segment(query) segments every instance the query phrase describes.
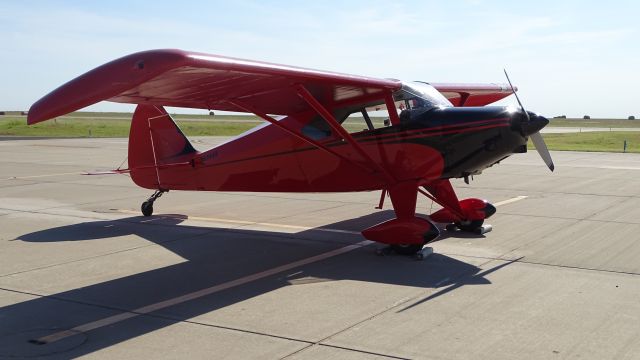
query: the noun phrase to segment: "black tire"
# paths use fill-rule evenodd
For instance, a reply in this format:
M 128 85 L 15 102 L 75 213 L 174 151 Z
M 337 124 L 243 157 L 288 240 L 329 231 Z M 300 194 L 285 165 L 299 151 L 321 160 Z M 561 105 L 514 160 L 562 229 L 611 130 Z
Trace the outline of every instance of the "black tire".
M 141 207 L 141 211 L 143 215 L 143 216 L 147 217 L 152 215 L 153 213 L 153 203 L 151 202 L 146 201 L 142 203 Z
M 475 220 L 463 223 L 456 223 L 456 225 L 460 230 L 468 232 L 474 232 L 482 226 L 484 222 L 484 218 L 480 220 Z
M 421 244 L 400 244 L 396 245 L 392 245 L 393 250 L 398 254 L 403 255 L 413 255 L 420 251 L 423 247 L 423 245 Z

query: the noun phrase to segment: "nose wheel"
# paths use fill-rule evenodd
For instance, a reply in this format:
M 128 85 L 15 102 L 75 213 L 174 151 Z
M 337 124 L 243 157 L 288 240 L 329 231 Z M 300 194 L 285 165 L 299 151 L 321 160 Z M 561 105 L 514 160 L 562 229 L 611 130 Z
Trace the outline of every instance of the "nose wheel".
M 147 217 L 152 215 L 153 213 L 153 203 L 166 192 L 168 192 L 168 190 L 157 190 L 148 199 L 141 204 L 141 211 L 143 215 L 143 216 Z
M 386 256 L 395 253 L 400 255 L 411 256 L 418 260 L 423 260 L 433 254 L 433 248 L 425 245 L 438 238 L 439 234 L 437 228 L 433 227 L 423 235 L 423 242 L 420 244 L 392 244 L 376 250 L 376 254 L 380 256 Z
M 401 255 L 411 256 L 417 260 L 423 260 L 433 254 L 433 248 L 424 245 L 416 244 L 410 244 L 406 245 L 390 245 L 376 250 L 376 254 L 379 256 L 385 256 L 390 255 L 394 253 Z
M 475 221 L 460 222 L 452 223 L 447 225 L 446 228 L 447 231 L 452 232 L 460 231 L 474 233 L 478 235 L 482 235 L 491 231 L 492 231 L 492 225 L 488 224 L 484 224 L 484 220 L 473 220 Z

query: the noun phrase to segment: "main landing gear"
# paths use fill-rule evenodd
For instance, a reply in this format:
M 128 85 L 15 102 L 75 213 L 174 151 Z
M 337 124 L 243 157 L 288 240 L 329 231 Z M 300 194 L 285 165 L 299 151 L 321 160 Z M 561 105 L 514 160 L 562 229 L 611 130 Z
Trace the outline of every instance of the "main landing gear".
M 409 181 L 396 184 L 388 190 L 394 209 L 396 217 L 368 228 L 362 231 L 363 236 L 370 240 L 385 244 L 387 244 L 387 246 L 378 250 L 377 255 L 385 255 L 395 253 L 402 255 L 409 255 L 414 256 L 418 259 L 423 259 L 432 253 L 434 249 L 424 246 L 435 240 L 439 235 L 439 229 L 431 222 L 424 218 L 416 216 L 416 206 L 418 185 L 417 181 Z
M 141 207 L 141 211 L 143 215 L 143 216 L 147 217 L 152 215 L 153 213 L 153 203 L 166 192 L 168 192 L 168 190 L 156 190 L 153 195 L 150 196 L 147 200 L 142 203 Z
M 459 231 L 470 232 L 481 235 L 492 230 L 491 225 L 484 225 L 484 221 L 496 212 L 495 206 L 484 200 L 474 198 L 459 200 L 448 180 L 436 180 L 424 186 L 417 180 L 398 183 L 383 191 L 378 208 L 381 208 L 385 193 L 389 194 L 392 202 L 396 218 L 373 226 L 362 231 L 363 236 L 368 239 L 388 245 L 377 250 L 377 255 L 386 255 L 394 253 L 401 255 L 411 255 L 420 260 L 425 258 L 433 253 L 433 248 L 425 246 L 429 243 L 437 239 L 439 235 L 439 229 L 434 223 L 448 224 L 446 227 L 447 231 Z M 430 215 L 429 220 L 416 216 L 417 193 L 421 193 L 442 206 L 443 208 Z

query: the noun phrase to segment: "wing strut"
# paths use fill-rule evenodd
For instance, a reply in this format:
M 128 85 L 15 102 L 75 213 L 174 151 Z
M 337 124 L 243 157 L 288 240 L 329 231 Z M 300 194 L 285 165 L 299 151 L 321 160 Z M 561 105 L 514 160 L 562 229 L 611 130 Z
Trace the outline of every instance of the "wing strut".
M 367 173 L 374 175 L 372 169 L 364 166 L 334 151 L 318 142 L 307 137 L 295 131 L 284 125 L 272 117 L 257 110 L 248 104 L 245 103 L 238 100 L 226 100 L 226 102 L 239 108 L 247 112 L 252 113 L 275 126 L 281 129 L 291 135 L 315 147 L 352 164 L 360 168 Z
M 386 106 L 389 116 L 390 121 L 392 125 L 399 125 L 400 121 L 399 116 L 395 107 L 395 103 L 391 92 L 386 92 L 385 95 L 385 102 Z
M 380 172 L 388 183 L 395 184 L 397 181 L 386 169 L 372 159 L 353 138 L 337 121 L 333 115 L 302 85 L 297 85 L 297 94 L 306 101 L 328 124 L 335 131 L 346 141 L 350 143 L 353 148 L 371 165 L 371 167 Z

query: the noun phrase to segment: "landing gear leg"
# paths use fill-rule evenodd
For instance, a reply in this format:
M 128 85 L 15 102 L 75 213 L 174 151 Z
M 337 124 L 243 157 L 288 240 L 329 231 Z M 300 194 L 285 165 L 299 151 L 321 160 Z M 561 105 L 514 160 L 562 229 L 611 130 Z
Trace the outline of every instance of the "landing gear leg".
M 153 203 L 166 192 L 168 192 L 168 190 L 156 190 L 153 195 L 150 196 L 147 200 L 143 202 L 141 206 L 141 210 L 142 214 L 146 217 L 151 216 L 153 213 Z

